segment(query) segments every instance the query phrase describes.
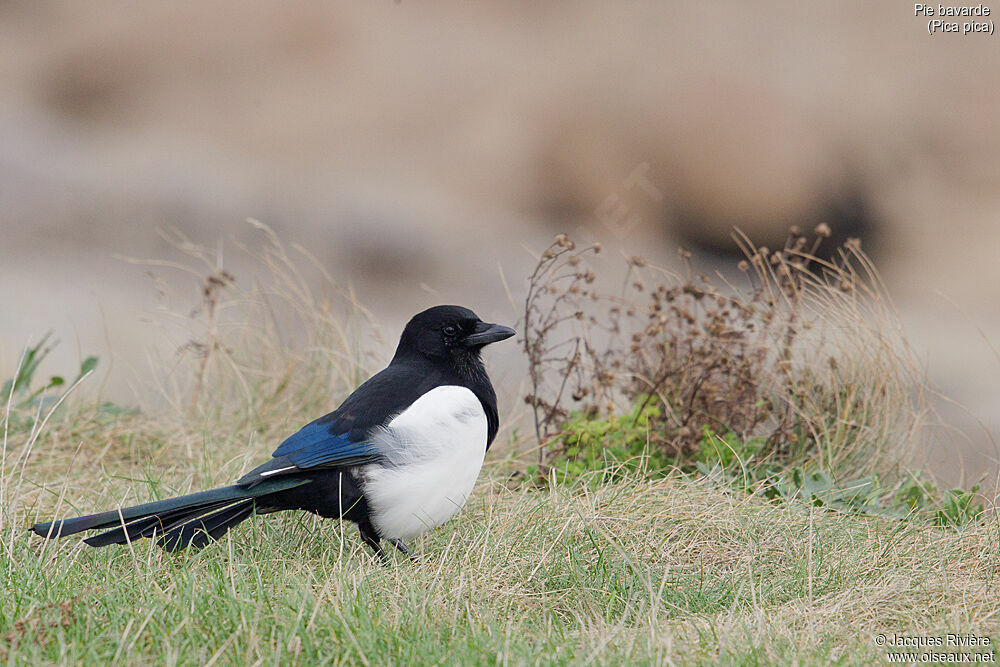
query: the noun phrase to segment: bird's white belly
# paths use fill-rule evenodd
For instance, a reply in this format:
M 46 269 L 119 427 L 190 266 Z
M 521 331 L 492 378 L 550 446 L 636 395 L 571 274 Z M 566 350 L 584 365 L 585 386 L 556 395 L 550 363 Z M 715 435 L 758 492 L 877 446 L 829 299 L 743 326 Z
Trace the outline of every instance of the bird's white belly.
M 363 472 L 364 490 L 373 524 L 383 538 L 409 539 L 446 522 L 463 507 L 476 482 L 485 456 L 488 427 L 485 413 L 479 400 L 471 390 L 457 386 L 442 386 L 427 392 L 377 434 L 375 438 L 377 445 L 388 460 L 389 464 L 366 466 Z

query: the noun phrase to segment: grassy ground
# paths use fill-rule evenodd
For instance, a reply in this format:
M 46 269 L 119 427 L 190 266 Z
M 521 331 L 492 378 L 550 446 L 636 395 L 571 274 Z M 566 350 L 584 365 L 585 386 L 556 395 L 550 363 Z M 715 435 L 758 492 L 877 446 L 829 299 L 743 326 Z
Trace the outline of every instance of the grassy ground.
M 275 285 L 232 296 L 231 279 L 209 265 L 196 329 L 182 349 L 189 356 L 150 378 L 165 398 L 156 410 L 130 411 L 73 395 L 58 409 L 30 390 L 26 376 L 0 415 L 0 659 L 10 664 L 84 663 L 173 664 L 589 664 L 734 663 L 867 664 L 888 659 L 879 637 L 990 636 L 989 659 L 1000 636 L 1000 597 L 997 590 L 1000 526 L 993 512 L 958 529 L 934 527 L 930 522 L 827 511 L 797 500 L 775 502 L 679 472 L 651 480 L 633 468 L 600 471 L 537 486 L 512 477 L 509 420 L 468 505 L 456 520 L 424 536 L 416 546 L 422 562 L 378 563 L 361 544 L 353 527 L 300 514 L 256 517 L 204 551 L 166 555 L 149 542 L 93 550 L 74 538 L 48 542 L 26 532 L 32 521 L 83 513 L 226 484 L 264 458 L 285 435 L 324 411 L 371 370 L 358 344 L 363 318 L 346 319 L 313 297 L 276 240 L 263 259 L 275 275 Z M 49 386 L 49 395 L 62 395 L 67 383 Z
M 877 634 L 935 636 L 957 633 L 1000 637 L 1000 601 L 996 583 L 1000 530 L 994 517 L 955 531 L 917 523 L 823 511 L 802 503 L 771 503 L 678 475 L 654 480 L 618 473 L 613 481 L 596 476 L 548 488 L 508 484 L 502 462 L 487 470 L 466 510 L 455 521 L 426 536 L 417 547 L 424 562 L 380 564 L 362 547 L 353 528 L 303 515 L 258 517 L 204 551 L 167 555 L 144 540 L 127 548 L 91 549 L 73 538 L 49 543 L 26 533 L 26 524 L 53 511 L 92 510 L 226 481 L 250 465 L 241 442 L 225 442 L 210 422 L 195 430 L 165 426 L 139 414 L 110 417 L 85 407 L 54 417 L 37 440 L 20 489 L 8 485 L 0 557 L 4 591 L 0 605 L 0 655 L 9 663 L 28 664 L 118 661 L 135 664 L 418 663 L 762 663 L 779 662 L 867 664 L 885 658 L 886 650 L 875 643 Z M 177 439 L 194 444 L 190 457 L 168 443 Z M 10 445 L 30 436 L 31 428 L 7 434 Z

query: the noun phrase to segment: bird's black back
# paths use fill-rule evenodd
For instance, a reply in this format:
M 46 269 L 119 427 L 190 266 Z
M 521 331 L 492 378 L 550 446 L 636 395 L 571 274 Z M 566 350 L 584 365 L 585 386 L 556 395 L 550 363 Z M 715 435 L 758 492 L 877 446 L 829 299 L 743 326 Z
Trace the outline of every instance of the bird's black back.
M 336 410 L 318 419 L 313 423 L 326 425 L 332 435 L 347 435 L 351 441 L 360 441 L 367 438 L 372 429 L 386 424 L 424 394 L 437 387 L 450 385 L 463 386 L 471 390 L 479 399 L 487 418 L 488 427 L 487 448 L 491 444 L 497 433 L 499 422 L 495 393 L 484 366 L 477 355 L 463 368 L 448 368 L 443 364 L 417 356 L 392 359 L 390 365 L 357 388 Z

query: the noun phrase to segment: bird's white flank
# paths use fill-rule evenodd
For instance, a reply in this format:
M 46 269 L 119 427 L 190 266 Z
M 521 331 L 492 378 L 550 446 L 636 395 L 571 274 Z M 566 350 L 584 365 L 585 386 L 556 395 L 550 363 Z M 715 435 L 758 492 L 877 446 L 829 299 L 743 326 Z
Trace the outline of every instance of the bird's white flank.
M 464 505 L 476 482 L 485 457 L 488 427 L 485 413 L 477 396 L 468 388 L 450 385 L 438 387 L 421 396 L 375 435 L 376 444 L 388 460 L 387 464 L 370 465 L 363 468 L 364 489 L 373 523 L 383 538 L 409 539 L 452 518 Z

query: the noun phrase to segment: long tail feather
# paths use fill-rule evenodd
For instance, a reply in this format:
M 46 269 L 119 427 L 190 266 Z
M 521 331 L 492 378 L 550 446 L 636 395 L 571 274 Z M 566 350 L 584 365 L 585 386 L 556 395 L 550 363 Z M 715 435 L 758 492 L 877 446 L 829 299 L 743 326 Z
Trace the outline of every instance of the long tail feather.
M 190 546 L 197 548 L 205 547 L 210 541 L 218 539 L 222 536 L 232 527 L 249 517 L 253 512 L 254 500 L 246 500 L 231 506 L 226 507 L 206 516 L 200 516 L 185 522 L 170 530 L 157 541 L 158 545 L 169 551 L 177 551 Z
M 148 517 L 137 519 L 115 529 L 95 535 L 84 540 L 86 544 L 96 547 L 106 546 L 112 544 L 122 544 L 139 539 L 152 537 L 155 533 L 162 535 L 180 523 L 188 521 L 193 517 L 200 516 L 231 503 L 223 501 L 216 504 L 184 508 L 166 512 L 162 512 Z
M 107 532 L 85 539 L 86 543 L 92 546 L 105 546 L 109 544 L 122 544 L 130 540 L 145 537 L 152 537 L 154 533 L 165 536 L 175 529 L 197 521 L 201 516 L 206 520 L 221 513 L 220 508 L 240 507 L 245 514 L 238 520 L 227 525 L 221 534 L 253 513 L 254 499 L 263 497 L 309 483 L 309 478 L 289 476 L 270 479 L 248 488 L 243 486 L 235 485 L 86 516 L 35 524 L 30 530 L 43 537 L 52 538 L 65 536 L 93 529 L 113 529 Z M 184 546 L 192 540 L 185 534 Z

